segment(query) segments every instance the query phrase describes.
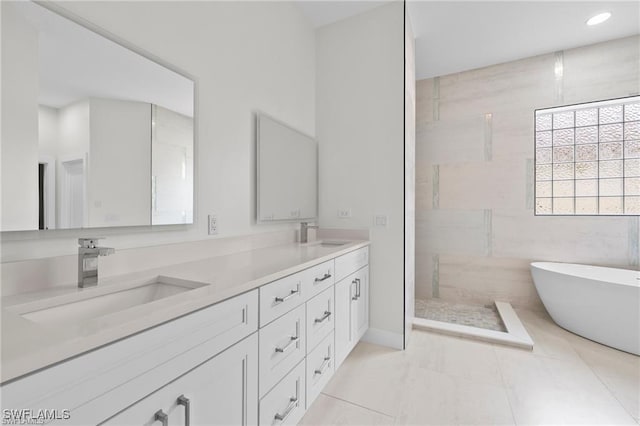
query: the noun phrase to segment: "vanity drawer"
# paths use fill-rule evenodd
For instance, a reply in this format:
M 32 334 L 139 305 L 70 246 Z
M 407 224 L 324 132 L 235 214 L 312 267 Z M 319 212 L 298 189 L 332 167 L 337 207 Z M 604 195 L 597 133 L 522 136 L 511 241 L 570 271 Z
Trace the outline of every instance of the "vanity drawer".
M 261 400 L 259 406 L 259 424 L 263 426 L 282 425 L 294 425 L 298 423 L 303 416 L 306 408 L 305 399 L 305 362 L 302 361 L 281 381 L 265 396 Z
M 327 289 L 307 302 L 306 307 L 306 330 L 307 352 L 311 352 L 324 337 L 333 331 L 335 318 L 334 311 L 334 289 L 332 287 Z
M 304 271 L 306 275 L 304 282 L 310 288 L 306 298 L 311 298 L 327 289 L 333 285 L 335 281 L 334 260 L 328 261 L 310 268 Z
M 333 375 L 334 371 L 334 333 L 332 332 L 322 340 L 318 346 L 313 351 L 307 355 L 306 366 L 306 398 L 307 408 L 309 408 Z
M 304 278 L 304 271 L 294 274 L 260 287 L 260 327 L 263 327 L 272 321 L 304 302 L 306 298 L 305 291 L 303 284 Z
M 335 281 L 337 282 L 341 280 L 369 263 L 369 247 L 364 247 L 362 248 L 348 253 L 335 259 Z
M 259 382 L 260 396 L 264 395 L 299 362 L 304 359 L 306 351 L 305 340 L 305 306 L 302 305 L 292 311 L 259 330 Z
M 304 270 L 263 286 L 260 289 L 260 326 L 262 327 L 304 302 L 311 297 L 329 287 L 334 283 L 334 265 L 333 260 L 331 260 Z

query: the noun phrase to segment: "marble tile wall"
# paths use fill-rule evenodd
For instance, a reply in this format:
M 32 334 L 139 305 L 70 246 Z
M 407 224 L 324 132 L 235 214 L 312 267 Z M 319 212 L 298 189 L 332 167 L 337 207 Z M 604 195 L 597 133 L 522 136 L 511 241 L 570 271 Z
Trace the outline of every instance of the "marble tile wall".
M 416 91 L 416 293 L 419 298 L 439 297 L 457 302 L 490 303 L 494 300 L 507 301 L 518 307 L 543 309 L 528 270 L 530 261 L 542 260 L 582 263 L 640 269 L 639 217 L 534 217 L 533 212 L 533 151 L 534 109 L 640 94 L 640 36 L 635 36 L 455 74 L 417 81 Z

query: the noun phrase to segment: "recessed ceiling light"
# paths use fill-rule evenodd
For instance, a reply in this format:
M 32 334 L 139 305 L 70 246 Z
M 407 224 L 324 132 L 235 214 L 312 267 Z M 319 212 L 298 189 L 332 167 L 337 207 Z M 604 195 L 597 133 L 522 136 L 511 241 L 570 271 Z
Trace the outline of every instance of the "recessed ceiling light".
M 611 13 L 609 12 L 603 12 L 605 13 L 600 13 L 592 17 L 586 22 L 588 26 L 593 26 L 604 22 L 607 20 L 611 17 Z

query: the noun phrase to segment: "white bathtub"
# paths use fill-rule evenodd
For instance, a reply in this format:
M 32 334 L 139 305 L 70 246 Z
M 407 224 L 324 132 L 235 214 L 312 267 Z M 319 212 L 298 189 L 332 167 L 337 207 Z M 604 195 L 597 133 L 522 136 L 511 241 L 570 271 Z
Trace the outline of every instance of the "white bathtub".
M 569 331 L 594 341 L 640 356 L 640 272 L 636 271 L 583 265 L 546 262 L 536 262 L 531 264 L 531 271 L 537 291 L 546 309 L 557 324 Z

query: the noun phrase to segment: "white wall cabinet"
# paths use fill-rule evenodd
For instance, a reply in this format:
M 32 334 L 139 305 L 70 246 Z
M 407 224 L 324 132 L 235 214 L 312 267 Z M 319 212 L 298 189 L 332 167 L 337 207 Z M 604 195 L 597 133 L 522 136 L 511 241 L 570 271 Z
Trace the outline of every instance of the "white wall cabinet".
M 242 341 L 131 406 L 102 424 L 118 426 L 161 425 L 181 426 L 240 425 L 251 425 L 257 423 L 258 408 L 256 403 L 258 394 L 257 354 L 258 345 L 257 334 L 255 333 Z

